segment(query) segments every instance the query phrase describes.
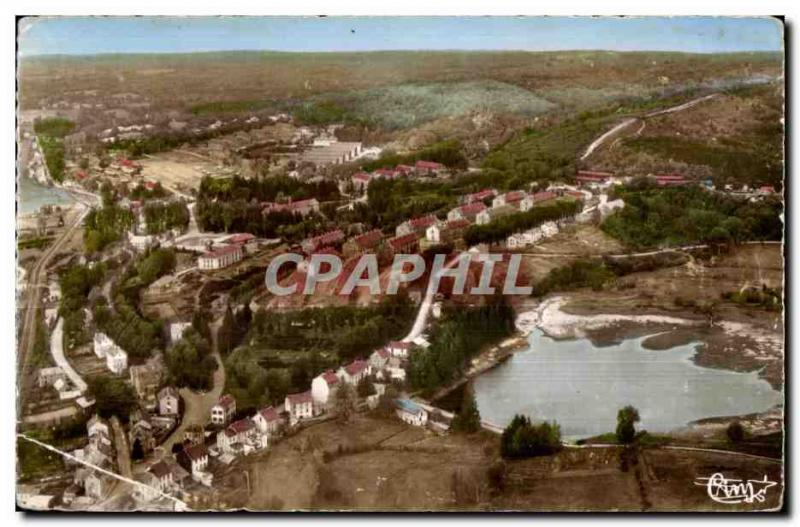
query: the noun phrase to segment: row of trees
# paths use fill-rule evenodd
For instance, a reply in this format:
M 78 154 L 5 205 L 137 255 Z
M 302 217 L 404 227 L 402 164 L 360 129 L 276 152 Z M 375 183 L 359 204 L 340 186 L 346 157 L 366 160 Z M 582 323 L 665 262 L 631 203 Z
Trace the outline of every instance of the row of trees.
M 574 216 L 581 210 L 581 202 L 571 200 L 559 200 L 549 205 L 538 206 L 524 212 L 494 219 L 491 223 L 483 225 L 473 225 L 468 228 L 464 236 L 465 243 L 470 246 L 481 243 L 493 244 L 505 241 L 508 236 L 536 227 L 544 223 Z
M 160 202 L 146 204 L 143 209 L 143 213 L 146 224 L 146 228 L 147 234 L 159 234 L 175 228 L 182 230 L 186 229 L 190 221 L 190 213 L 186 203 L 182 200 L 164 203 Z
M 131 211 L 112 202 L 106 204 L 101 208 L 94 208 L 89 212 L 84 221 L 84 243 L 86 252 L 90 254 L 100 251 L 110 244 L 121 239 L 123 235 L 134 224 L 135 218 Z
M 86 326 L 84 309 L 87 305 L 89 293 L 93 288 L 101 283 L 106 273 L 107 265 L 102 262 L 90 265 L 82 265 L 78 264 L 70 265 L 60 272 L 59 279 L 61 294 L 59 309 L 59 315 L 64 321 L 64 342 L 68 349 L 88 342 L 91 338 Z
M 34 131 L 37 136 L 37 140 L 44 156 L 51 178 L 57 182 L 63 182 L 65 166 L 65 148 L 63 142 L 63 138 L 74 130 L 75 124 L 68 119 L 57 117 L 52 118 L 39 119 L 34 122 Z
M 476 308 L 460 309 L 447 314 L 445 321 L 434 330 L 431 344 L 428 348 L 418 350 L 411 354 L 407 378 L 414 389 L 433 390 L 456 379 L 463 371 L 468 361 L 486 345 L 504 338 L 514 331 L 514 310 L 502 296 L 492 300 L 488 305 Z

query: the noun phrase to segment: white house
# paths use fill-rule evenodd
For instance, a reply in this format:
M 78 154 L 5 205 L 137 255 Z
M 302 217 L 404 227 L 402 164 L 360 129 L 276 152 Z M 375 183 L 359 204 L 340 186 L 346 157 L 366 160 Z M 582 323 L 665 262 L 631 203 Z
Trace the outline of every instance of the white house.
M 428 412 L 423 408 L 410 400 L 404 399 L 397 399 L 396 404 L 397 408 L 396 413 L 400 419 L 409 424 L 416 426 L 425 426 L 428 420 Z
M 159 391 L 158 396 L 158 402 L 159 414 L 169 416 L 177 415 L 179 411 L 179 398 L 177 390 L 173 387 L 168 386 Z
M 290 415 L 290 423 L 294 424 L 301 420 L 313 417 L 313 400 L 311 390 L 305 392 L 293 394 L 288 394 L 285 399 L 285 411 Z
M 127 367 L 128 361 L 127 352 L 116 346 L 106 352 L 106 364 L 108 369 L 115 374 L 122 374 Z
M 87 423 L 87 435 L 90 439 L 94 436 L 101 436 L 107 438 L 109 437 L 109 428 L 107 423 L 101 418 L 97 415 L 94 415 Z
M 174 322 L 169 325 L 170 335 L 170 340 L 172 344 L 178 341 L 182 338 L 184 333 L 188 328 L 192 326 L 192 322 Z
M 219 399 L 218 403 L 211 408 L 211 415 L 210 417 L 212 424 L 219 425 L 223 425 L 228 422 L 229 422 L 235 413 L 236 409 L 236 402 L 233 396 L 229 394 L 225 394 Z
M 217 447 L 224 453 L 231 453 L 235 451 L 235 445 L 241 445 L 243 447 L 256 441 L 256 436 L 258 431 L 252 420 L 248 419 L 241 419 L 232 423 L 222 431 L 217 434 Z
M 386 348 L 394 357 L 407 358 L 409 354 L 412 344 L 408 342 L 395 341 L 391 341 L 387 344 Z
M 368 362 L 358 359 L 347 365 L 342 367 L 338 370 L 337 374 L 342 381 L 351 385 L 355 385 L 372 372 Z
M 376 350 L 370 355 L 369 359 L 369 363 L 372 371 L 378 371 L 382 370 L 386 367 L 390 354 L 390 352 L 385 348 L 381 348 Z
M 254 415 L 252 419 L 256 427 L 260 433 L 268 435 L 276 433 L 280 430 L 281 420 L 279 413 L 274 407 L 270 406 L 261 409 Z
M 154 483 L 157 490 L 162 493 L 169 493 L 173 488 L 175 484 L 173 472 L 169 465 L 162 460 L 152 465 L 147 471 L 154 476 Z
M 312 398 L 314 403 L 319 409 L 324 409 L 335 392 L 340 382 L 339 378 L 333 371 L 329 370 L 319 375 L 312 380 L 311 389 Z
M 237 262 L 242 259 L 242 248 L 238 245 L 228 245 L 215 250 L 205 253 L 198 258 L 198 268 L 201 270 L 212 270 L 224 268 Z
M 198 481 L 204 481 L 208 478 L 205 474 L 206 468 L 208 467 L 209 457 L 208 451 L 203 443 L 186 447 L 176 456 L 179 464 L 192 475 L 192 478 Z
M 104 358 L 109 349 L 113 349 L 116 345 L 105 333 L 99 332 L 94 334 L 93 343 L 93 347 L 95 355 L 99 358 Z

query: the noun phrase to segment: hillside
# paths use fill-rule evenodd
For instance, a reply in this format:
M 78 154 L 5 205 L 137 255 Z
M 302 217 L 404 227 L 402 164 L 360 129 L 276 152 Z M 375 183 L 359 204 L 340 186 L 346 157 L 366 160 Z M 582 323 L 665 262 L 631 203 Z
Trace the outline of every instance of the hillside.
M 632 127 L 630 133 L 608 148 L 603 149 L 592 155 L 589 162 L 592 167 L 628 175 L 664 172 L 679 172 L 699 178 L 711 178 L 718 187 L 729 183 L 737 187 L 745 184 L 750 186 L 771 185 L 780 189 L 783 178 L 783 94 L 781 85 L 766 85 L 729 90 L 712 99 L 685 111 L 648 118 L 643 124 Z

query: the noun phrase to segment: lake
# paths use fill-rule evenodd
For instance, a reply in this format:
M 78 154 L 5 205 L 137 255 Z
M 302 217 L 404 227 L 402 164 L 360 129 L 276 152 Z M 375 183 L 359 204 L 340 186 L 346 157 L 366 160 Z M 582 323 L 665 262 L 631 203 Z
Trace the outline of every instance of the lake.
M 64 206 L 72 204 L 75 200 L 69 192 L 57 187 L 50 187 L 42 185 L 35 180 L 25 176 L 18 177 L 17 195 L 18 199 L 18 213 L 23 214 L 32 213 L 36 211 L 43 205 L 55 205 Z
M 626 340 L 616 345 L 597 347 L 587 339 L 567 340 L 554 340 L 546 336 L 537 327 L 529 337 L 530 349 L 516 353 L 509 360 L 475 379 L 474 391 L 482 418 L 500 426 L 506 426 L 517 412 L 528 415 L 534 420 L 555 420 L 560 424 L 563 438 L 574 439 L 615 431 L 617 409 L 629 404 L 637 408 L 642 418 L 636 429 L 646 429 L 652 432 L 665 432 L 682 427 L 694 420 L 708 417 L 738 415 L 763 411 L 783 401 L 783 395 L 757 376 L 756 372 L 740 373 L 697 366 L 691 361 L 698 343 L 679 346 L 666 350 L 647 350 L 641 344 L 647 337 Z

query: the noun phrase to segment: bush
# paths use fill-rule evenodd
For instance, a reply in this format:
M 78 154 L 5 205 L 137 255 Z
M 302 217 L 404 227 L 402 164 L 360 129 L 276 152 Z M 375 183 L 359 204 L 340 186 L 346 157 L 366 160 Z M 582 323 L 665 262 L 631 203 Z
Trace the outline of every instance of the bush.
M 501 439 L 501 455 L 506 458 L 523 458 L 554 454 L 562 448 L 560 426 L 556 423 L 544 422 L 538 425 L 533 425 L 528 417 L 517 414 L 503 432 Z
M 730 442 L 737 443 L 743 441 L 745 438 L 745 430 L 742 424 L 737 420 L 731 422 L 728 426 L 726 430 L 726 434 Z

